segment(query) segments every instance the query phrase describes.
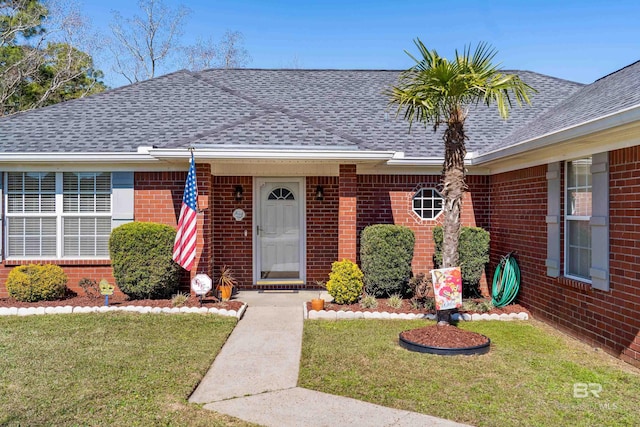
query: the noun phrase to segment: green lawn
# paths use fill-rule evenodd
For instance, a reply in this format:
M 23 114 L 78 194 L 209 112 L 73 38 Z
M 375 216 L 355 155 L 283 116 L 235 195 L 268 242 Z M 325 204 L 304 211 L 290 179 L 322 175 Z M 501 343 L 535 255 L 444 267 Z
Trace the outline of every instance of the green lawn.
M 0 425 L 117 425 L 121 426 L 174 425 L 249 425 L 241 421 L 206 410 L 187 402 L 188 396 L 206 372 L 236 323 L 236 319 L 207 315 L 183 314 L 179 315 L 108 313 L 17 317 L 0 317 Z
M 349 320 L 345 321 L 306 321 L 305 325 L 299 386 L 355 398 L 386 406 L 429 414 L 479 426 L 601 426 L 640 426 L 639 396 L 640 376 L 637 370 L 601 352 L 596 351 L 538 322 L 515 322 L 485 321 L 461 323 L 459 327 L 488 335 L 492 341 L 491 351 L 487 355 L 446 357 L 410 352 L 398 347 L 398 332 L 426 325 L 424 321 Z M 574 398 L 574 383 L 597 383 L 603 388 L 598 397 Z M 577 385 L 577 396 L 585 395 L 588 390 L 598 390 L 596 385 Z

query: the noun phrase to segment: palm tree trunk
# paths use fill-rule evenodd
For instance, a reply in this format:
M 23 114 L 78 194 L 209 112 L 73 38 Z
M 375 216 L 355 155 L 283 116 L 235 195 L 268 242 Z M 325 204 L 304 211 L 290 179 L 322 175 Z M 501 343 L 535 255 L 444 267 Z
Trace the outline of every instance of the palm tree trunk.
M 461 206 L 462 198 L 466 189 L 464 159 L 466 154 L 464 124 L 464 112 L 457 110 L 451 113 L 448 124 L 443 137 L 445 144 L 445 156 L 443 168 L 443 188 L 442 193 L 444 200 L 443 249 L 443 268 L 459 266 L 458 246 L 461 223 Z M 450 323 L 451 310 L 438 311 L 438 322 Z

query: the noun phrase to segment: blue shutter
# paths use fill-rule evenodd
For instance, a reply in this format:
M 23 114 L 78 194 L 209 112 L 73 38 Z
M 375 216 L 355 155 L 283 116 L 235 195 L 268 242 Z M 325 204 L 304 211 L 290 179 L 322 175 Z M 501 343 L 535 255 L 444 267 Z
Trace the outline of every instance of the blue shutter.
M 134 220 L 134 172 L 112 172 L 112 229 Z
M 560 236 L 561 193 L 560 173 L 561 167 L 560 162 L 549 163 L 546 175 L 547 183 L 547 214 L 546 218 L 547 228 L 547 255 L 545 263 L 547 268 L 547 275 L 551 277 L 560 277 L 560 257 L 561 253 Z
M 591 232 L 591 245 L 592 257 L 590 273 L 593 288 L 605 291 L 609 291 L 609 177 L 608 152 L 592 155 L 592 162 L 591 170 L 592 178 L 592 214 L 590 222 Z

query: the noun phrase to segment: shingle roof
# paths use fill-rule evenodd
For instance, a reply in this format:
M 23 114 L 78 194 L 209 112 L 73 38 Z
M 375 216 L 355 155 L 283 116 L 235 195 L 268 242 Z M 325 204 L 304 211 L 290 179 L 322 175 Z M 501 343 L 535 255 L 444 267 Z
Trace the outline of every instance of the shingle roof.
M 483 151 L 490 151 L 506 147 L 554 132 L 591 121 L 636 106 L 640 106 L 640 61 L 637 61 L 588 85 L 568 96 L 564 100 L 524 125 L 517 128 L 502 138 L 499 142 L 486 147 Z
M 9 116 L 0 119 L 0 152 L 135 152 L 138 146 L 156 146 L 166 148 L 185 145 L 198 136 L 229 123 L 241 121 L 251 116 L 262 113 L 262 109 L 194 77 L 186 72 L 177 72 L 165 76 L 112 90 L 99 94 Z
M 426 127 L 415 123 L 410 133 L 408 123 L 399 116 L 396 120 L 395 107 L 389 110 L 388 99 L 382 92 L 396 83 L 400 71 L 344 70 L 214 70 L 202 71 L 198 76 L 218 86 L 232 89 L 236 93 L 258 104 L 282 111 L 289 115 L 298 115 L 313 120 L 316 125 L 352 141 L 362 149 L 404 151 L 407 156 L 436 157 L 443 155 L 442 132 L 434 133 L 431 126 Z M 532 98 L 532 106 L 513 109 L 508 120 L 502 120 L 496 110 L 482 105 L 472 107 L 466 125 L 469 138 L 467 145 L 469 151 L 480 150 L 559 102 L 583 85 L 527 71 L 512 71 L 539 91 Z M 255 134 L 254 143 L 260 144 L 260 136 Z M 245 138 L 252 138 L 254 134 L 244 133 Z M 388 110 L 390 119 L 385 122 L 385 114 Z M 242 133 L 246 129 L 237 129 Z
M 407 156 L 428 157 L 442 157 L 442 135 L 415 123 L 410 134 L 407 122 L 400 117 L 396 119 L 394 109 L 389 110 L 384 90 L 396 83 L 399 71 L 351 70 L 268 70 L 238 69 L 234 70 L 209 70 L 196 73 L 181 71 L 100 94 L 6 117 L 0 118 L 0 152 L 133 152 L 140 146 L 155 146 L 159 148 L 177 148 L 192 145 L 260 145 L 281 146 L 286 149 L 292 146 L 404 151 Z M 576 92 L 583 85 L 527 71 L 516 71 L 521 78 L 539 91 L 532 98 L 532 106 L 514 108 L 508 120 L 502 121 L 494 107 L 472 106 L 467 123 L 468 151 L 479 151 L 494 144 Z

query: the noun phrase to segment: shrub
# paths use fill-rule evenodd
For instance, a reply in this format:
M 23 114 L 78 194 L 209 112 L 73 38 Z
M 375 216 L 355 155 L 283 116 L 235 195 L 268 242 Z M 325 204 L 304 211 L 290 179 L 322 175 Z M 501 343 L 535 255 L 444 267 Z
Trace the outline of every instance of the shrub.
M 365 287 L 367 293 L 378 297 L 388 295 L 406 293 L 408 281 L 411 274 L 411 264 L 413 257 L 415 238 L 413 231 L 409 227 L 387 224 L 367 226 L 363 231 L 361 237 L 361 249 L 360 253 Z
M 99 287 L 96 281 L 92 279 L 88 278 L 82 278 L 79 282 L 79 286 L 83 289 L 85 296 L 86 296 L 92 299 L 98 299 L 101 295 Z
M 489 247 L 490 237 L 488 232 L 481 228 L 477 227 L 462 227 L 460 235 L 458 251 L 463 283 L 463 297 L 475 297 L 480 295 L 479 287 L 479 283 L 485 268 L 489 261 Z M 443 234 L 443 228 L 438 226 L 433 229 L 435 246 L 434 263 L 436 268 L 440 268 L 442 264 Z
M 43 265 L 30 264 L 16 267 L 10 271 L 6 283 L 6 287 L 10 296 L 18 301 L 31 302 L 60 299 L 64 296 L 66 289 L 67 277 L 62 268 L 56 265 L 51 264 Z
M 427 311 L 431 311 L 435 310 L 436 307 L 435 302 L 435 298 L 431 297 L 432 298 L 427 298 L 423 305 L 423 308 Z
M 365 295 L 367 296 L 363 296 L 360 302 L 360 306 L 363 308 L 374 309 L 372 308 L 377 308 L 378 304 L 377 300 L 374 296 L 370 295 Z
M 132 222 L 120 226 L 112 231 L 109 242 L 109 247 L 113 270 L 116 283 L 122 292 L 134 299 L 147 298 L 162 298 L 169 297 L 177 291 L 180 278 L 180 267 L 172 259 L 172 253 L 176 232 L 172 227 L 161 224 L 145 222 Z
M 332 270 L 330 274 L 330 278 L 326 285 L 327 291 L 334 299 L 334 302 L 341 304 L 350 304 L 357 301 L 362 292 L 363 286 L 363 273 L 356 264 L 346 259 L 339 262 L 337 261 L 332 264 Z
M 478 300 L 468 299 L 464 300 L 461 308 L 464 311 L 480 313 L 486 313 L 492 310 L 494 306 L 491 300 Z
M 395 309 L 399 309 L 401 308 L 403 303 L 402 296 L 399 294 L 395 294 L 390 296 L 387 302 L 387 304 L 391 307 Z
M 171 303 L 173 307 L 181 307 L 185 305 L 189 299 L 190 295 L 186 293 L 179 292 L 173 296 L 171 300 Z
M 478 311 L 482 313 L 485 313 L 490 311 L 495 307 L 492 301 L 490 300 L 484 300 L 478 303 Z

